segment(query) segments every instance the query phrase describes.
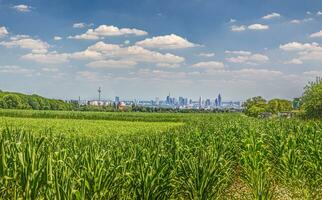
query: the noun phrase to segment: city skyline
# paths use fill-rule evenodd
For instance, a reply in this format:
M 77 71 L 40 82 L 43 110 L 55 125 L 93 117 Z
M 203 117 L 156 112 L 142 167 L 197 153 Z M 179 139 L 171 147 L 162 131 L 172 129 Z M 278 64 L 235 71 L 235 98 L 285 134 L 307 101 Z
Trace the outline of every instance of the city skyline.
M 192 0 L 184 1 L 176 0 L 170 1 L 138 0 L 124 1 L 122 5 L 116 0 L 105 1 L 95 0 L 90 3 L 84 0 L 65 1 L 61 0 L 48 1 L 30 0 L 26 1 L 10 0 L 0 0 L 0 89 L 30 94 L 34 93 L 51 98 L 66 99 L 76 99 L 80 96 L 85 99 L 95 99 L 98 86 L 102 86 L 102 97 L 111 98 L 118 96 L 128 99 L 151 99 L 165 96 L 170 93 L 197 99 L 201 96 L 205 97 L 220 93 L 230 100 L 243 100 L 256 96 L 261 96 L 267 99 L 277 98 L 292 99 L 301 96 L 305 85 L 317 76 L 322 76 L 322 2 L 300 0 L 295 2 L 291 0 L 279 1 L 259 1 L 253 0 L 238 3 L 232 0 Z

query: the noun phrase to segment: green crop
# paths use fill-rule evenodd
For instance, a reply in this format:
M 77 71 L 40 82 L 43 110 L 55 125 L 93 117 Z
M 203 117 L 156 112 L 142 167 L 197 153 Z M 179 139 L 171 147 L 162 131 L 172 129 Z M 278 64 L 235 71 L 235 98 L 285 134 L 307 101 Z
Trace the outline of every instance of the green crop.
M 81 112 L 75 117 L 73 113 L 63 112 L 69 119 L 61 119 L 61 114 L 55 119 L 40 117 L 43 119 L 29 118 L 7 117 L 0 118 L 0 199 L 169 199 L 318 199 L 322 199 L 322 121 L 280 120 L 260 120 L 234 114 L 177 114 L 150 114 L 122 113 L 123 121 L 109 121 L 105 119 L 121 120 L 120 115 L 111 115 L 107 113 L 98 114 L 96 121 L 93 113 L 83 113 L 87 120 L 80 120 Z M 161 122 L 165 118 L 170 119 L 175 122 Z M 52 113 L 48 112 L 51 117 L 57 112 Z

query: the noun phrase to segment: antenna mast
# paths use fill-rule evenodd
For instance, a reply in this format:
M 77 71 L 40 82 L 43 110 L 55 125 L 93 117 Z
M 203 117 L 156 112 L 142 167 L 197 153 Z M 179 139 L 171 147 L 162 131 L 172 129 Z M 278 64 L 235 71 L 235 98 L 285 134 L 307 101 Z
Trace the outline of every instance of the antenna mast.
M 99 96 L 98 102 L 99 100 L 98 104 L 100 105 L 101 97 L 101 93 L 102 91 L 100 86 L 98 90 Z

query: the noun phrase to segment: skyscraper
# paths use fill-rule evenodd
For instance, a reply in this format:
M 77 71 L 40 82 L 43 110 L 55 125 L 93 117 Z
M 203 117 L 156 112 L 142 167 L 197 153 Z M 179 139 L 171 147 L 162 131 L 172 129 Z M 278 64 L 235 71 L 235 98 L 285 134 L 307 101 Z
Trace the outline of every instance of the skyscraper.
M 200 95 L 199 100 L 199 108 L 202 108 L 202 97 Z
M 222 99 L 220 93 L 218 96 L 218 106 L 221 106 L 222 104 Z
M 116 106 L 120 101 L 120 99 L 117 95 L 115 98 L 115 102 Z

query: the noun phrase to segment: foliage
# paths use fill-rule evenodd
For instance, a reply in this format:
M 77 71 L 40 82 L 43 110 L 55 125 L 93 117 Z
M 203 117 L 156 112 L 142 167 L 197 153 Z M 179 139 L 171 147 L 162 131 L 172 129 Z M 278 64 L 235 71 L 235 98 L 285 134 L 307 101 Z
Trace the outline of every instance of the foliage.
M 244 111 L 246 115 L 254 117 L 260 116 L 259 115 L 267 110 L 267 101 L 263 98 L 261 96 L 257 96 L 247 100 L 243 105 L 245 109 Z
M 93 113 L 91 117 L 103 114 L 112 115 L 117 119 L 123 114 L 123 119 L 137 121 L 160 117 L 164 119 L 183 119 L 184 123 L 168 123 L 82 120 L 78 119 L 53 119 L 58 112 L 46 111 L 50 119 L 1 117 L 0 122 L 0 199 L 7 199 L 263 199 L 322 199 L 322 123 L 318 121 L 302 121 L 294 119 L 262 120 L 235 114 L 204 114 L 114 113 Z M 75 117 L 74 112 L 67 113 L 63 112 L 65 116 Z
M 302 97 L 302 107 L 304 110 L 307 117 L 312 118 L 322 118 L 322 79 L 317 78 L 316 82 L 314 82 L 308 83 L 310 84 L 306 86 L 305 89 L 304 93 Z
M 49 99 L 36 95 L 27 95 L 19 93 L 5 92 L 0 91 L 0 108 L 9 109 L 24 109 L 45 110 L 71 110 L 74 108 L 72 104 L 67 103 L 61 100 Z
M 268 102 L 268 111 L 269 111 L 274 114 L 277 114 L 279 112 L 284 112 L 291 111 L 292 109 L 292 103 L 290 101 L 282 99 L 273 99 Z

